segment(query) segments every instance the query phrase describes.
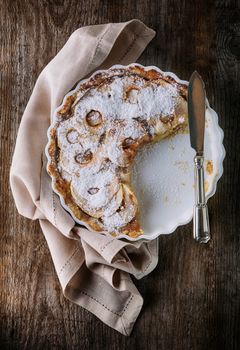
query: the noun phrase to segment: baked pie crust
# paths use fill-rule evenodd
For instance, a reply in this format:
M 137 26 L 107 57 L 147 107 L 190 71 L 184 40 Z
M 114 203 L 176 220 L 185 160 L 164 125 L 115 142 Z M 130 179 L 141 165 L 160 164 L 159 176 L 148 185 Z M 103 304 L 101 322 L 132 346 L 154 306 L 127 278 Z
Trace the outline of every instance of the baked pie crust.
M 53 181 L 53 187 L 63 200 L 65 205 L 73 216 L 92 230 L 109 233 L 113 235 L 125 234 L 132 237 L 136 237 L 144 233 L 140 226 L 138 201 L 131 186 L 131 166 L 138 149 L 146 143 L 155 142 L 181 131 L 185 130 L 187 123 L 187 86 L 178 82 L 174 78 L 155 69 L 147 68 L 134 64 L 126 67 L 115 67 L 96 73 L 90 78 L 80 83 L 75 90 L 69 93 L 55 115 L 54 120 L 49 130 L 49 142 L 47 146 L 48 161 L 47 170 Z

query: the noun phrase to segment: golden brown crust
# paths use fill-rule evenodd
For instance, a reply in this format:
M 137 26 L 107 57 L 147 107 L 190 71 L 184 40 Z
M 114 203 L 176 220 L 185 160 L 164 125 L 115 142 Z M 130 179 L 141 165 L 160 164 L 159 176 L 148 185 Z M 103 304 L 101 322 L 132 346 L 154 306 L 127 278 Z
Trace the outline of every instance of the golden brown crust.
M 71 193 L 69 182 L 63 179 L 58 169 L 59 147 L 58 149 L 57 135 L 56 131 L 61 120 L 67 119 L 71 117 L 73 113 L 74 107 L 78 99 L 78 93 L 84 94 L 88 90 L 91 88 L 96 88 L 101 89 L 110 82 L 111 82 L 114 76 L 129 75 L 143 78 L 151 83 L 153 82 L 161 84 L 163 80 L 168 83 L 173 84 L 177 87 L 178 92 L 186 101 L 187 95 L 187 90 L 186 86 L 175 81 L 172 77 L 163 75 L 163 74 L 153 69 L 147 70 L 142 67 L 136 65 L 125 68 L 115 68 L 95 74 L 94 76 L 81 84 L 77 90 L 71 94 L 65 99 L 64 103 L 57 112 L 55 120 L 50 129 L 47 151 L 49 155 L 49 160 L 47 170 L 53 180 L 53 185 L 55 190 L 62 198 L 66 205 L 77 219 L 87 224 L 88 227 L 96 231 L 103 231 L 103 226 L 101 220 L 92 217 L 84 212 L 75 202 Z M 136 218 L 122 228 L 120 232 L 133 237 L 137 237 L 143 233 L 137 219 L 138 213 Z M 168 127 L 165 133 L 160 134 L 155 137 L 153 141 L 159 140 L 175 132 L 179 128 L 183 128 L 184 124 L 178 125 L 173 123 L 173 119 L 169 118 L 166 122 L 168 123 Z M 134 157 L 139 146 L 150 141 L 150 137 L 146 136 L 138 142 L 127 146 L 127 152 L 129 155 L 130 162 Z M 124 183 L 127 184 L 126 178 L 127 179 L 131 178 L 127 174 Z M 132 86 L 133 90 L 136 87 Z M 128 92 L 126 91 L 126 97 Z

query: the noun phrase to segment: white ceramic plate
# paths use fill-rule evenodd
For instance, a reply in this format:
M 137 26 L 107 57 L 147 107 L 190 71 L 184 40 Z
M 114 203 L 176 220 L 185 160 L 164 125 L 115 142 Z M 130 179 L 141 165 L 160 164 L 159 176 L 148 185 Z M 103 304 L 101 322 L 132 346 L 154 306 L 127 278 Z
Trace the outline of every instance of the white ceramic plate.
M 133 186 L 137 195 L 140 205 L 141 223 L 145 233 L 142 238 L 152 239 L 162 234 L 167 234 L 172 232 L 180 225 L 186 224 L 192 219 L 194 199 L 194 167 L 193 159 L 195 154 L 193 150 L 190 146 L 189 134 L 179 134 L 155 144 L 147 146 L 139 152 L 133 167 Z M 219 126 L 216 113 L 209 107 L 206 114 L 205 149 L 205 160 L 204 164 L 205 174 L 205 186 L 206 198 L 209 199 L 216 191 L 217 182 L 223 172 L 223 167 L 222 165 L 225 153 L 222 142 L 223 138 L 223 133 Z
M 194 152 L 190 145 L 189 134 L 179 134 L 162 141 L 144 146 L 139 152 L 133 164 L 133 170 L 132 183 L 140 205 L 141 223 L 145 234 L 136 238 L 132 238 L 125 235 L 120 235 L 116 238 L 124 238 L 128 240 L 135 241 L 141 239 L 151 240 L 162 234 L 168 234 L 174 232 L 179 225 L 183 225 L 187 223 L 192 219 L 194 199 L 194 167 L 193 162 Z M 205 149 L 205 170 L 206 198 L 208 199 L 216 193 L 217 182 L 223 173 L 223 160 L 225 156 L 225 150 L 223 144 L 223 132 L 218 123 L 218 117 L 215 111 L 208 106 L 206 114 Z M 146 69 L 155 69 L 163 74 L 172 76 L 177 81 L 185 84 L 188 82 L 180 80 L 175 74 L 168 72 L 163 72 L 158 68 L 154 66 L 144 67 Z M 68 212 L 69 208 L 65 205 L 63 198 L 60 196 L 61 203 Z M 82 225 L 86 225 L 74 217 L 70 210 L 70 212 L 76 222 Z M 85 79 L 79 83 L 74 91 L 85 81 Z M 111 68 L 120 68 L 124 66 L 116 65 Z M 46 154 L 49 160 L 50 158 L 47 151 L 48 145 L 46 146 Z M 73 91 L 65 96 L 64 101 Z M 51 126 L 48 131 L 48 136 L 51 128 Z M 98 70 L 94 75 L 100 72 Z

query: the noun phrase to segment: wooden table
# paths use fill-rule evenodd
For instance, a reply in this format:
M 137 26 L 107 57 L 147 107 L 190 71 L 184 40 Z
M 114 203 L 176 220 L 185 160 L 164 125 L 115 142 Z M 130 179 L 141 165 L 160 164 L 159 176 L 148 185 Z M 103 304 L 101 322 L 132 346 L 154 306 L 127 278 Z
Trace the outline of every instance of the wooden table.
M 81 1 L 1 0 L 0 13 L 1 30 L 0 35 L 1 51 L 0 78 L 1 178 L 0 243 L 1 259 L 0 274 L 1 282 L 0 299 L 1 349 L 122 349 L 161 349 L 165 350 L 210 349 L 240 349 L 240 143 L 240 8 L 236 1 L 141 0 L 105 1 L 95 0 Z M 157 65 L 163 70 L 174 71 L 181 79 L 188 79 L 194 69 L 199 70 L 205 80 L 208 97 L 213 108 L 219 113 L 221 126 L 224 130 L 227 156 L 224 162 L 224 175 L 219 183 L 217 193 L 209 202 L 213 240 L 207 245 L 197 245 L 192 238 L 192 224 L 180 228 L 172 235 L 160 238 L 159 264 L 153 273 L 136 283 L 144 298 L 145 304 L 131 336 L 125 337 L 110 329 L 90 313 L 64 299 L 49 253 L 38 223 L 20 217 L 15 208 L 8 184 L 9 170 L 18 128 L 23 112 L 40 71 L 58 51 L 76 28 L 91 24 L 125 21 L 137 17 L 158 32 L 140 59 L 140 63 Z

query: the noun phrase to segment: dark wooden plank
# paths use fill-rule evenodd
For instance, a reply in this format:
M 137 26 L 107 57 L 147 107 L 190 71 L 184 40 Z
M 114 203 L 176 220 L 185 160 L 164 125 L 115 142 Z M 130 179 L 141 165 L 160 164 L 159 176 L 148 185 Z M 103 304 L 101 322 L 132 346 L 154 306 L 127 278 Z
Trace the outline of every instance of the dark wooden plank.
M 240 102 L 239 98 L 240 82 L 240 10 L 238 1 L 139 0 L 107 1 L 20 1 L 2 0 L 0 16 L 1 69 L 0 74 L 0 115 L 1 145 L 0 164 L 1 168 L 0 253 L 1 264 L 0 269 L 1 288 L 0 293 L 0 349 L 107 349 L 190 349 L 238 349 L 240 345 L 239 319 L 240 299 L 240 256 L 239 252 L 240 222 L 239 208 L 240 178 Z M 80 26 L 100 23 L 124 21 L 137 17 L 157 31 L 157 35 L 139 60 L 144 64 L 154 64 L 165 70 L 173 71 L 183 79 L 187 79 L 196 67 L 204 77 L 210 102 L 218 112 L 225 135 L 224 142 L 228 155 L 224 163 L 224 175 L 219 184 L 217 193 L 209 202 L 213 240 L 208 246 L 196 245 L 191 236 L 191 224 L 178 229 L 174 235 L 160 238 L 159 265 L 151 275 L 136 283 L 145 299 L 145 305 L 131 336 L 127 338 L 110 329 L 89 313 L 64 299 L 44 240 L 38 224 L 23 218 L 17 214 L 8 185 L 8 177 L 13 149 L 21 117 L 37 77 L 41 70 L 58 51 L 73 31 Z

